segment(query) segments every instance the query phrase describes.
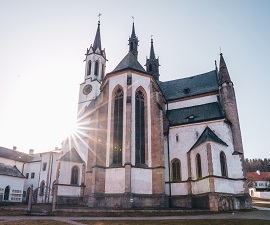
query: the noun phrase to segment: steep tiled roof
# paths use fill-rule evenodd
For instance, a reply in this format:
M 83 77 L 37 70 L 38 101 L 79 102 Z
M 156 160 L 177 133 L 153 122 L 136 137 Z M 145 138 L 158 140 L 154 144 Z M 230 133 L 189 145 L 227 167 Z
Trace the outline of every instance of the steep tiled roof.
M 144 73 L 147 73 L 140 63 L 137 61 L 135 57 L 132 53 L 133 52 L 129 52 L 116 67 L 111 73 L 122 71 L 128 69 L 129 69 Z
M 82 159 L 78 153 L 75 148 L 73 148 L 69 151 L 58 160 L 61 161 L 66 161 L 73 162 L 84 163 L 83 159 Z
M 248 180 L 251 181 L 270 181 L 270 172 L 258 172 L 260 173 L 254 172 L 247 172 L 246 175 Z
M 219 103 L 218 102 L 214 102 L 212 103 L 211 103 L 189 107 L 179 109 L 169 110 L 167 112 L 167 117 L 171 126 L 187 124 L 191 123 L 207 121 L 225 118 L 225 115 Z
M 18 170 L 16 166 L 4 165 L 6 164 L 0 163 L 0 175 L 12 176 L 14 177 L 25 178 L 22 173 Z
M 207 141 L 210 141 L 218 143 L 222 145 L 228 146 L 225 142 L 220 139 L 209 127 L 206 127 L 205 129 L 194 145 L 192 146 L 190 150 L 194 149 L 195 148 L 201 144 Z
M 17 151 L 2 147 L 0 147 L 0 157 L 1 157 L 17 161 L 22 162 L 27 162 L 32 161 L 30 160 L 34 157 L 27 155 L 29 154 L 27 154 Z
M 218 91 L 218 80 L 216 70 L 214 70 L 209 72 L 191 77 L 174 80 L 169 81 L 165 82 L 158 82 L 159 85 L 165 97 L 168 101 L 171 100 L 187 97 L 211 92 L 216 91 Z

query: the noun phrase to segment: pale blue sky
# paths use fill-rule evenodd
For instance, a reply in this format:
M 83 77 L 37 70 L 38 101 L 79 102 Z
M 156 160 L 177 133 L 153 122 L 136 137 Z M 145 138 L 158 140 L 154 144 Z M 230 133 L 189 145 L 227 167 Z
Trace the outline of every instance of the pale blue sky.
M 203 73 L 214 69 L 214 60 L 219 60 L 220 47 L 226 61 L 236 91 L 245 155 L 250 158 L 270 158 L 270 152 L 268 138 L 270 123 L 268 118 L 270 114 L 269 91 L 270 75 L 268 67 L 270 60 L 269 56 L 270 50 L 270 1 L 229 0 L 223 1 L 212 0 L 204 1 L 200 0 L 194 1 L 151 1 L 135 0 L 116 1 L 50 0 L 45 1 L 31 0 L 0 0 L 0 146 L 11 148 L 14 144 L 21 151 L 28 152 L 28 148 L 33 148 L 38 152 L 51 150 L 60 145 L 67 132 L 74 123 L 76 116 L 79 85 L 83 81 L 84 73 L 84 56 L 86 49 L 93 41 L 97 26 L 98 13 L 102 13 L 101 20 L 101 27 L 102 45 L 106 50 L 108 60 L 106 72 L 112 71 L 128 51 L 127 42 L 131 33 L 132 17 L 134 15 L 136 33 L 139 39 L 139 60 L 141 64 L 145 65 L 145 57 L 149 55 L 150 47 L 150 36 L 153 35 L 155 52 L 160 59 L 160 80 L 165 81 Z

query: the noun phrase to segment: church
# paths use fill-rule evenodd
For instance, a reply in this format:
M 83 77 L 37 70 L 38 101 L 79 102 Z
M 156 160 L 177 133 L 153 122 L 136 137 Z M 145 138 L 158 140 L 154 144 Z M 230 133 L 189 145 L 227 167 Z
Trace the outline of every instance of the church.
M 128 40 L 129 46 L 127 53 L 123 53 L 123 58 L 112 72 L 105 73 L 107 59 L 105 51 L 101 46 L 100 22 L 99 21 L 94 42 L 86 51 L 85 64 L 85 73 L 79 90 L 78 119 L 81 129 L 74 137 L 66 140 L 63 144 L 63 151 L 67 153 L 59 160 L 58 179 L 58 197 L 60 201 L 62 193 L 70 193 L 76 188 L 76 193 L 83 197 L 84 202 L 91 208 L 166 208 L 170 207 L 199 208 L 209 209 L 214 211 L 251 208 L 251 201 L 246 184 L 243 149 L 234 87 L 222 54 L 220 54 L 219 68 L 193 76 L 164 82 L 160 81 L 159 60 L 155 55 L 153 40 L 151 38 L 150 54 L 145 63 L 145 69 L 138 60 L 138 40 L 133 22 L 131 35 Z M 78 187 L 61 186 L 67 176 L 66 169 L 71 171 L 75 168 Z M 74 166 L 69 165 L 72 158 Z M 66 199 L 63 194 L 62 200 Z
M 0 184 L 0 189 L 4 194 L 4 200 L 12 200 L 9 194 L 15 183 L 21 182 L 20 187 L 16 187 L 22 195 L 18 201 L 27 201 L 30 185 L 35 190 L 37 201 L 56 199 L 57 204 L 72 204 L 79 201 L 90 208 L 115 209 L 137 209 L 152 208 L 161 209 L 168 208 L 207 209 L 214 211 L 250 209 L 252 205 L 247 186 L 242 141 L 234 86 L 228 71 L 223 55 L 220 53 L 220 62 L 213 70 L 189 77 L 163 82 L 159 77 L 166 76 L 159 73 L 159 58 L 155 56 L 153 39 L 151 39 L 150 54 L 145 63 L 145 69 L 138 60 L 138 40 L 133 22 L 128 51 L 123 53 L 123 58 L 112 72 L 105 73 L 107 59 L 105 51 L 101 46 L 100 20 L 99 21 L 93 44 L 87 49 L 85 56 L 85 70 L 79 90 L 78 111 L 78 131 L 62 142 L 62 149 L 44 153 L 36 154 L 29 152 L 29 156 L 2 148 L 0 156 L 4 164 L 1 177 L 16 173 L 16 181 L 11 184 Z M 15 158 L 16 168 L 11 167 Z M 8 175 L 7 170 L 11 171 Z

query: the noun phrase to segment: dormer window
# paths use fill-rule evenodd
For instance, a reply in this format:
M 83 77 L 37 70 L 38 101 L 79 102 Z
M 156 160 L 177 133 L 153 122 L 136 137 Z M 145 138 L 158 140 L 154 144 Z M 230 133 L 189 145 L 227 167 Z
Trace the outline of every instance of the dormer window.
M 190 93 L 190 89 L 188 88 L 184 88 L 183 90 L 184 94 L 186 94 Z
M 193 115 L 190 115 L 187 117 L 186 118 L 189 122 L 194 121 L 197 116 L 192 114 Z

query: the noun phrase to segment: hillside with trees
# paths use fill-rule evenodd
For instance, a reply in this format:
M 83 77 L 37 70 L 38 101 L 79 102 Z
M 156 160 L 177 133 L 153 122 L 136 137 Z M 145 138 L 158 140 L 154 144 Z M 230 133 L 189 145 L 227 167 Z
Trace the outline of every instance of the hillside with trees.
M 257 172 L 255 171 L 260 170 L 262 172 L 270 172 L 270 159 L 256 159 L 258 158 L 252 159 L 247 159 L 247 157 L 245 161 L 246 171 L 249 172 Z

